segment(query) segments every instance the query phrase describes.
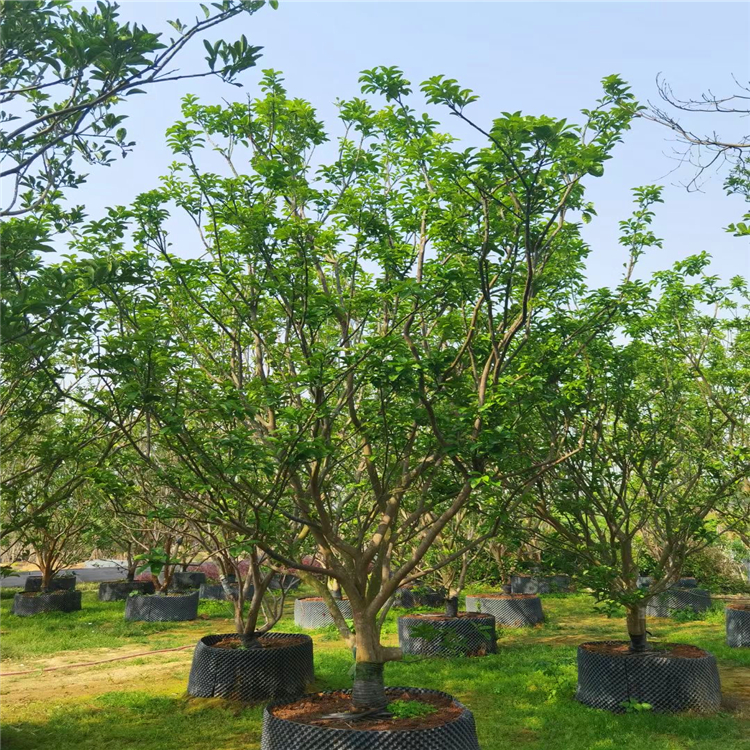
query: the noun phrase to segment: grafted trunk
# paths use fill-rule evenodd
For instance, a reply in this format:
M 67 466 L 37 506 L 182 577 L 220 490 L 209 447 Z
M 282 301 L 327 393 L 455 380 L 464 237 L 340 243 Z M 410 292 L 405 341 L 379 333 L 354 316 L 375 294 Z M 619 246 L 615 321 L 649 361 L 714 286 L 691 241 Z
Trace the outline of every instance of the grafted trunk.
M 132 544 L 129 543 L 127 546 L 127 572 L 126 579 L 128 582 L 132 582 L 135 580 L 135 576 L 137 567 L 137 562 L 133 559 L 132 548 Z
M 353 614 L 355 626 L 355 673 L 352 694 L 353 709 L 357 712 L 376 712 L 386 708 L 388 701 L 385 693 L 384 676 L 384 666 L 385 662 L 402 658 L 401 650 L 397 648 L 388 648 L 380 645 L 380 630 L 376 622 L 376 618 L 367 616 L 355 610 Z
M 450 595 L 446 598 L 445 607 L 445 615 L 448 617 L 458 617 L 458 612 L 459 602 L 458 595 Z
M 327 585 L 332 597 L 336 600 L 342 600 L 343 597 L 340 582 L 334 579 L 329 579 L 328 583 Z
M 634 652 L 644 652 L 648 650 L 645 605 L 642 603 L 628 606 L 627 611 L 627 626 L 630 639 L 630 650 Z
M 373 711 L 386 708 L 388 701 L 385 693 L 384 678 L 384 662 L 359 661 L 359 655 L 355 665 L 355 674 L 352 695 L 352 705 L 356 711 Z

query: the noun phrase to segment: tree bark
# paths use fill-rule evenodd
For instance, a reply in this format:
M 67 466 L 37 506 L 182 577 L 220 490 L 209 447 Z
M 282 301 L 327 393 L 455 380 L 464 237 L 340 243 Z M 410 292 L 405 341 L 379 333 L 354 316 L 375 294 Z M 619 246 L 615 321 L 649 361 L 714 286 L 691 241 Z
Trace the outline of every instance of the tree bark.
M 457 595 L 450 595 L 446 598 L 445 607 L 445 615 L 448 617 L 457 617 L 458 615 L 459 600 Z

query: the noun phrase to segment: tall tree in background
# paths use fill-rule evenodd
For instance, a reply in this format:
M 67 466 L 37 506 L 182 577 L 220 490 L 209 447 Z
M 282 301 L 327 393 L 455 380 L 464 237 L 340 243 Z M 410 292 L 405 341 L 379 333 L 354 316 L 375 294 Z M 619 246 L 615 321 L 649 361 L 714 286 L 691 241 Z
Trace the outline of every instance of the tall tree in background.
M 581 350 L 579 365 L 568 363 L 568 375 L 539 409 L 545 427 L 539 441 L 557 440 L 571 422 L 582 425 L 582 449 L 539 479 L 529 497 L 528 512 L 542 521 L 537 533 L 553 548 L 558 548 L 578 561 L 577 576 L 602 602 L 625 606 L 632 651 L 647 649 L 645 606 L 652 597 L 677 583 L 686 560 L 715 540 L 717 532 L 745 528 L 750 516 L 746 482 L 750 466 L 750 419 L 750 358 L 746 284 L 737 277 L 725 288 L 705 272 L 709 259 L 703 254 L 679 262 L 673 270 L 655 274 L 652 289 L 639 282 L 627 283 L 631 288 L 616 318 Z M 633 220 L 623 223 L 625 243 L 638 252 L 643 243 L 658 244 L 649 231 L 651 203 L 659 197 L 654 189 L 639 190 L 640 207 Z M 647 536 L 652 550 L 658 551 L 652 585 L 644 591 L 638 588 L 637 540 Z M 590 295 L 586 306 L 599 307 L 600 295 Z

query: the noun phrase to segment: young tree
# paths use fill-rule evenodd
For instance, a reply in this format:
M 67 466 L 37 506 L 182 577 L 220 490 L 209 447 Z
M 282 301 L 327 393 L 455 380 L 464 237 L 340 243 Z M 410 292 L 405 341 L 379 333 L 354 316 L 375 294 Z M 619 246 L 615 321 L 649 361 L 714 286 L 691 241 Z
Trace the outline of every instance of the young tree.
M 583 178 L 599 174 L 638 107 L 618 77 L 605 79 L 603 96 L 579 128 L 551 118 L 504 114 L 486 131 L 465 116 L 474 95 L 439 76 L 422 85 L 426 96 L 472 126 L 486 142 L 479 150 L 457 150 L 435 121 L 409 108 L 410 84 L 396 68 L 381 68 L 363 73 L 363 93 L 384 95 L 387 104 L 379 111 L 362 98 L 339 103 L 344 131 L 335 161 L 313 172 L 311 154 L 327 137 L 310 104 L 288 97 L 278 74 L 267 70 L 258 101 L 208 108 L 187 97 L 183 121 L 171 128 L 169 140 L 178 159 L 161 189 L 142 195 L 130 209 L 113 209 L 107 219 L 92 226 L 79 249 L 127 265 L 139 280 L 126 291 L 102 284 L 109 308 L 118 311 L 91 366 L 104 394 L 94 408 L 119 427 L 132 414 L 152 414 L 180 464 L 191 467 L 195 488 L 215 510 L 217 522 L 247 534 L 264 554 L 282 564 L 338 581 L 353 607 L 354 633 L 347 627 L 325 585 L 320 589 L 343 636 L 356 650 L 353 707 L 364 712 L 384 707 L 383 665 L 401 654 L 379 642 L 384 613 L 397 588 L 413 576 L 439 535 L 478 494 L 529 481 L 561 457 L 556 445 L 536 464 L 508 450 L 523 430 L 524 413 L 536 396 L 540 379 L 527 377 L 525 351 L 546 311 L 579 287 L 581 263 L 587 251 L 574 216 L 591 212 L 583 197 Z M 323 567 L 303 563 L 301 547 L 283 548 L 226 509 L 227 498 L 247 497 L 260 519 L 280 517 L 309 535 Z M 173 254 L 165 226 L 174 202 L 197 228 L 202 254 L 198 260 Z M 199 167 L 201 150 L 212 147 L 228 165 L 224 176 Z M 459 479 L 451 493 L 431 492 L 432 479 L 447 465 Z M 115 251 L 129 226 L 135 228 L 133 251 Z
M 5 467 L 16 481 L 9 481 L 3 494 L 2 517 L 9 546 L 20 545 L 33 551 L 36 564 L 42 575 L 42 591 L 47 592 L 54 577 L 64 567 L 87 558 L 97 546 L 99 531 L 105 520 L 101 506 L 96 500 L 91 478 L 102 456 L 102 450 L 88 437 L 86 419 L 79 414 L 68 414 L 63 421 L 52 418 L 45 420 L 46 437 L 26 447 L 34 450 L 26 466 Z M 64 456 L 59 448 L 62 444 L 68 447 Z M 81 438 L 79 431 L 84 431 L 85 438 Z
M 558 438 L 562 421 L 579 423 L 583 448 L 539 480 L 529 500 L 528 511 L 542 521 L 538 531 L 548 544 L 561 549 L 578 561 L 577 576 L 602 602 L 625 606 L 632 651 L 647 649 L 645 606 L 653 596 L 676 584 L 687 559 L 716 539 L 717 525 L 725 532 L 746 525 L 749 513 L 745 483 L 750 464 L 748 437 L 748 317 L 737 317 L 738 299 L 746 299 L 746 286 L 739 278 L 725 288 L 706 272 L 709 260 L 703 254 L 679 262 L 672 271 L 655 274 L 652 289 L 634 282 L 628 305 L 582 350 L 576 378 L 568 378 L 550 394 L 549 408 L 541 410 L 541 441 Z M 632 222 L 623 222 L 626 245 L 650 237 L 649 190 L 641 193 L 642 206 Z M 657 553 L 653 583 L 645 590 L 637 588 L 639 572 L 637 549 L 643 537 Z M 598 309 L 603 299 L 595 293 L 587 303 Z

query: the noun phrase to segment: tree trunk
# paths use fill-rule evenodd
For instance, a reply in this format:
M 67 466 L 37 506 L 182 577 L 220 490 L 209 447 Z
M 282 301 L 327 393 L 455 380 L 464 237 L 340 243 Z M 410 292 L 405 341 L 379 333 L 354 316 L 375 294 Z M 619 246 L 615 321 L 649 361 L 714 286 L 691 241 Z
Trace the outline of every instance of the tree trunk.
M 627 611 L 627 626 L 630 639 L 630 650 L 633 652 L 644 652 L 648 650 L 646 624 L 645 605 L 642 603 L 628 606 Z
M 328 588 L 331 593 L 331 596 L 336 600 L 342 600 L 343 597 L 340 583 L 334 579 L 329 579 L 328 584 Z
M 459 600 L 457 595 L 450 595 L 446 598 L 445 607 L 445 615 L 448 617 L 457 617 L 458 615 Z
M 127 546 L 127 571 L 126 580 L 129 582 L 133 582 L 135 578 L 136 571 L 137 565 L 136 561 L 134 561 L 132 551 L 132 544 L 129 543 Z
M 374 711 L 386 708 L 388 701 L 385 693 L 384 680 L 384 662 L 361 661 L 358 648 L 355 666 L 355 674 L 352 695 L 352 704 L 355 711 Z
M 355 673 L 352 694 L 352 705 L 355 712 L 376 712 L 386 708 L 388 701 L 385 693 L 384 678 L 384 662 L 401 657 L 400 649 L 383 648 L 379 643 L 379 629 L 374 618 L 363 616 L 354 611 L 355 631 Z

